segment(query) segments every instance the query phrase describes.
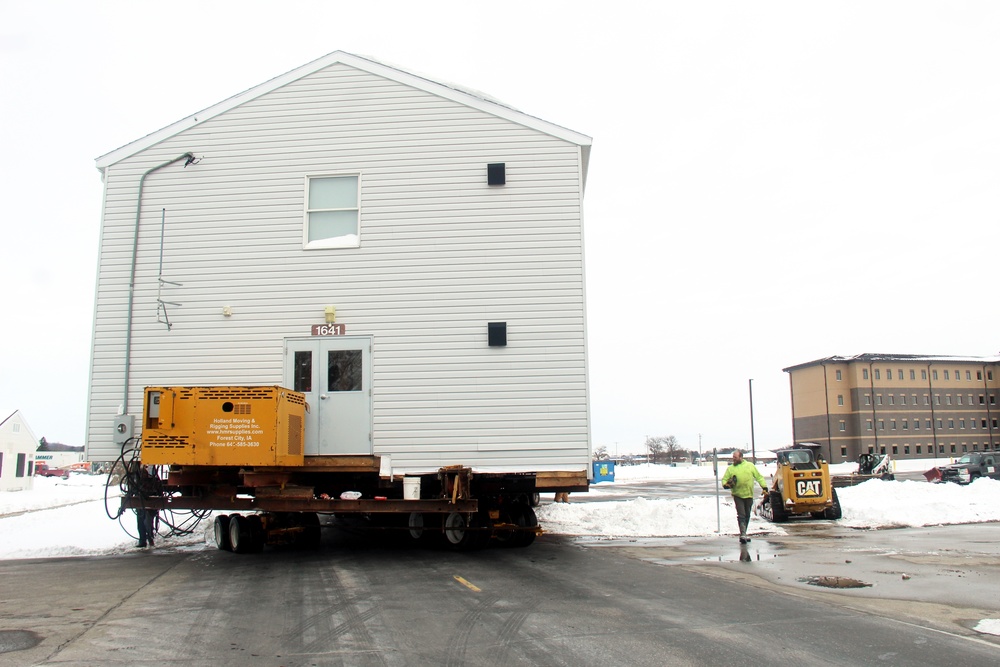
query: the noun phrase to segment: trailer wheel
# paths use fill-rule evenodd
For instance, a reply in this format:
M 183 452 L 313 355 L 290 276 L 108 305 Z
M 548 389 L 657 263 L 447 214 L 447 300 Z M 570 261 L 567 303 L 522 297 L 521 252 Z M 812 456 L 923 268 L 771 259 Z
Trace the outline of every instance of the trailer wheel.
M 482 548 L 488 543 L 490 533 L 488 524 L 484 525 L 479 514 L 466 515 L 458 512 L 449 513 L 444 521 L 443 531 L 446 545 L 457 551 L 467 551 Z
M 842 510 L 836 490 L 837 489 L 832 489 L 832 499 L 833 503 L 831 507 L 826 509 L 824 513 L 824 517 L 829 520 L 839 520 L 842 516 Z
M 442 526 L 439 515 L 420 513 L 422 512 L 411 512 L 408 517 L 407 524 L 407 533 L 412 540 L 421 544 L 427 544 L 434 541 L 441 536 Z
M 518 526 L 518 519 L 522 514 L 521 504 L 511 504 L 500 510 L 498 519 L 498 523 L 514 526 Z M 514 542 L 518 532 L 515 528 L 510 528 L 494 527 L 493 537 L 501 547 L 511 547 L 516 546 Z
M 217 515 L 214 521 L 214 536 L 216 545 L 219 550 L 232 551 L 232 546 L 229 533 L 230 527 L 230 519 L 229 515 Z
M 517 527 L 510 529 L 496 529 L 493 535 L 501 547 L 514 548 L 529 546 L 534 540 L 536 535 L 533 529 L 537 526 L 537 518 L 533 510 L 529 505 L 518 503 L 509 506 L 500 512 L 500 523 L 511 524 Z
M 531 507 L 521 507 L 521 512 L 515 521 L 522 530 L 516 531 L 513 536 L 511 546 L 522 548 L 530 545 L 536 540 L 536 534 L 534 530 L 538 525 L 537 517 L 534 511 Z
M 234 514 L 229 517 L 229 541 L 231 546 L 231 550 L 235 553 L 248 553 L 250 550 L 250 543 L 251 541 L 250 528 L 247 517 L 239 514 Z

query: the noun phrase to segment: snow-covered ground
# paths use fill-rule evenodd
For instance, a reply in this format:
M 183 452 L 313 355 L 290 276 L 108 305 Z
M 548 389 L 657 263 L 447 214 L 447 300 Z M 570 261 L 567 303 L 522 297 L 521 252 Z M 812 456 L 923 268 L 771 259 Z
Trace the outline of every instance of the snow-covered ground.
M 135 549 L 137 532 L 135 514 L 130 512 L 123 515 L 120 522 L 111 519 L 105 509 L 105 475 L 74 474 L 67 480 L 51 477 L 34 477 L 32 490 L 0 493 L 0 559 L 14 559 L 123 553 Z M 203 529 L 189 536 L 169 539 L 168 544 L 185 547 L 205 545 L 205 533 Z M 119 503 L 120 492 L 116 486 L 108 489 L 109 509 L 114 512 Z
M 712 467 L 679 467 L 645 464 L 637 466 L 617 466 L 614 481 L 594 484 L 588 494 L 571 496 L 571 503 L 544 505 L 537 514 L 546 531 L 571 535 L 609 537 L 699 536 L 723 535 L 736 535 L 735 507 L 727 491 L 720 489 L 720 495 L 693 496 L 681 499 L 645 499 L 617 487 L 624 483 L 639 481 L 673 481 L 697 479 L 713 480 Z M 967 486 L 909 481 L 888 482 L 872 480 L 853 487 L 838 489 L 843 515 L 840 525 L 870 529 L 1000 521 L 1000 481 L 981 479 Z M 897 472 L 922 471 L 949 463 L 948 459 L 895 462 Z M 782 527 L 753 515 L 749 532 L 759 535 L 786 534 Z M 856 464 L 838 464 L 830 467 L 833 474 L 847 474 L 856 470 Z M 619 502 L 586 503 L 586 497 L 622 498 Z M 775 469 L 773 465 L 757 465 L 768 481 Z M 719 475 L 726 467 L 720 460 Z

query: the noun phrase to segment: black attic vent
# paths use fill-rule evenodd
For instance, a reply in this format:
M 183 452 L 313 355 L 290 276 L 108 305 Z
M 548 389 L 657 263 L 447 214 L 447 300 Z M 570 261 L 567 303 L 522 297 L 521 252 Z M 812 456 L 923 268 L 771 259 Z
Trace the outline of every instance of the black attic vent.
M 487 165 L 488 185 L 492 186 L 497 185 L 505 185 L 505 163 L 491 163 Z
M 488 325 L 488 342 L 489 346 L 506 346 L 507 342 L 507 322 L 490 322 Z

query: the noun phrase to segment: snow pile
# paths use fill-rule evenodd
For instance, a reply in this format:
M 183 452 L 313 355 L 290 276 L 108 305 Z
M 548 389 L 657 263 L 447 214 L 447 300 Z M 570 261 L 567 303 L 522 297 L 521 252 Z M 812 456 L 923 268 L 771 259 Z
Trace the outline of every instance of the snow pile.
M 856 528 L 919 527 L 935 525 L 975 523 L 1000 521 L 1000 481 L 982 478 L 966 486 L 951 484 L 930 484 L 923 482 L 870 480 L 854 487 L 837 489 L 844 515 L 840 524 Z
M 674 537 L 714 535 L 721 525 L 722 534 L 736 534 L 735 504 L 727 493 L 717 501 L 716 496 L 697 496 L 681 499 L 652 499 L 640 498 L 618 502 L 588 503 L 579 501 L 579 496 L 569 503 L 545 505 L 536 510 L 540 523 L 547 532 L 584 536 L 596 536 L 609 538 L 626 537 Z M 786 534 L 781 527 L 753 516 L 749 528 L 750 534 Z

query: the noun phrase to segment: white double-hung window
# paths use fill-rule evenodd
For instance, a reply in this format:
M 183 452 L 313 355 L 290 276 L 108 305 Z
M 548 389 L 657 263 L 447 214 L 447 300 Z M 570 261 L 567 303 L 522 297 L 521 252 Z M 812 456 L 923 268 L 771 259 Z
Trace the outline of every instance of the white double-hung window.
M 304 246 L 307 249 L 360 247 L 360 234 L 359 177 L 356 173 L 351 175 L 306 176 L 306 206 L 304 226 Z

